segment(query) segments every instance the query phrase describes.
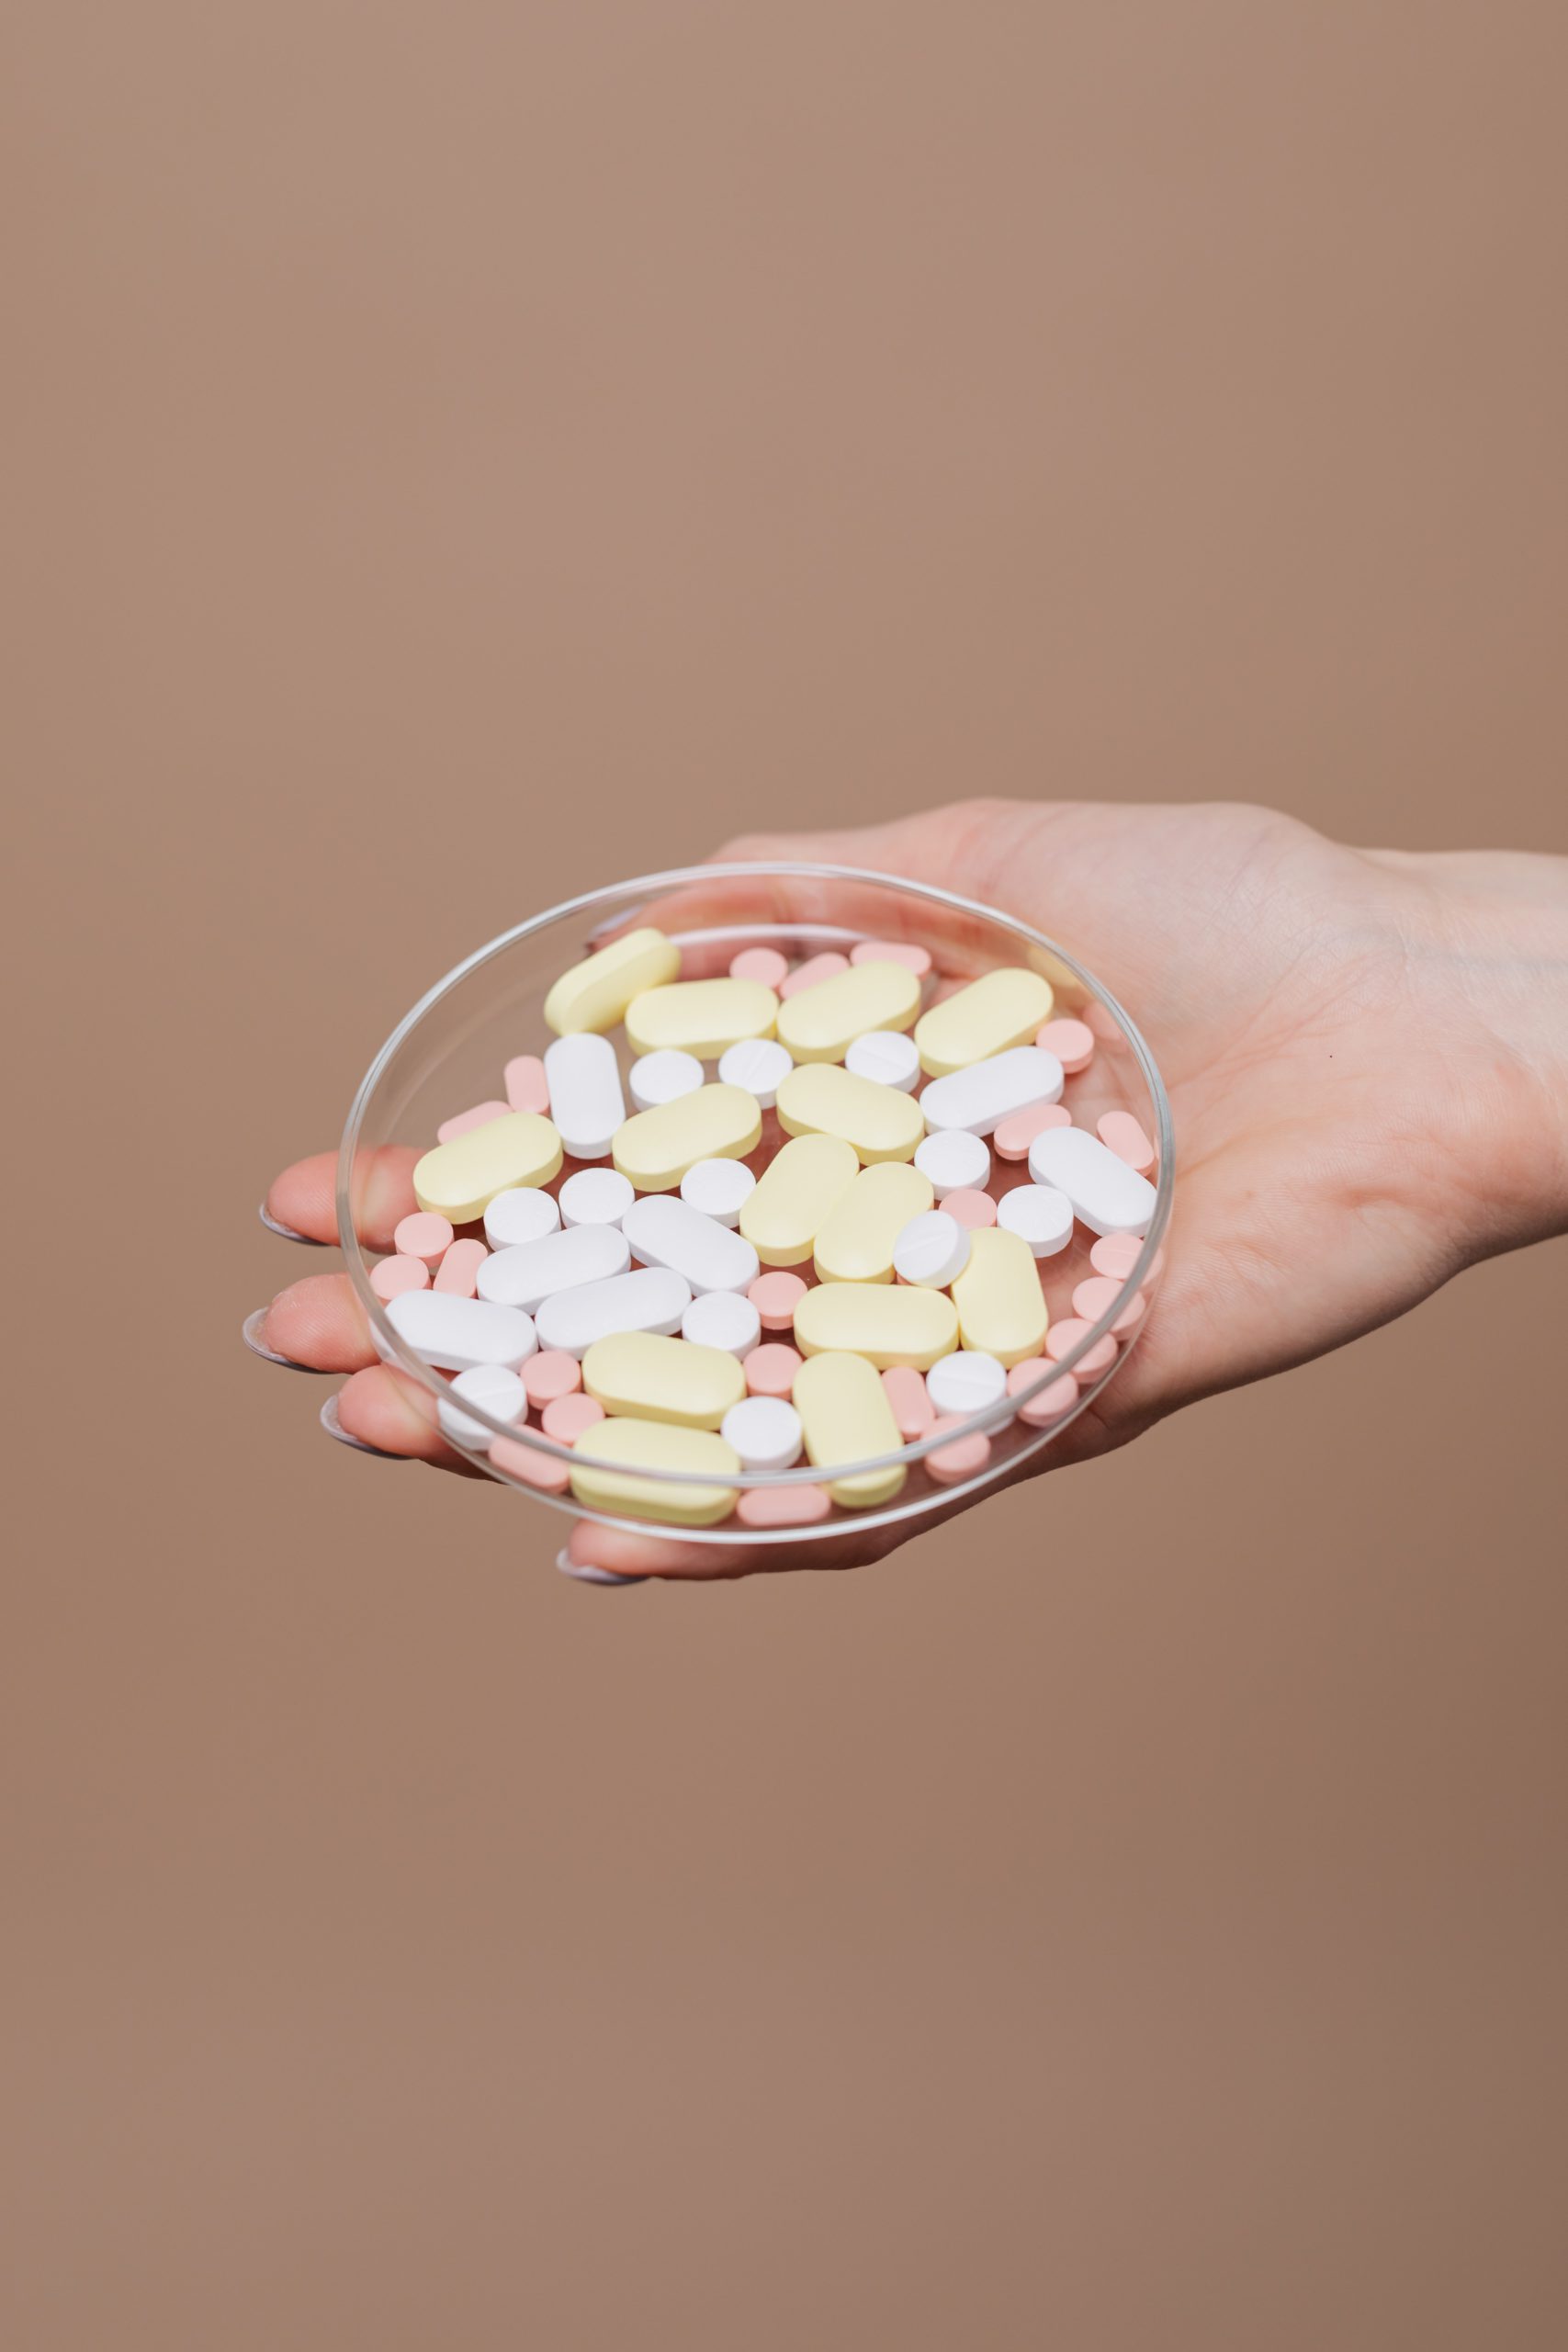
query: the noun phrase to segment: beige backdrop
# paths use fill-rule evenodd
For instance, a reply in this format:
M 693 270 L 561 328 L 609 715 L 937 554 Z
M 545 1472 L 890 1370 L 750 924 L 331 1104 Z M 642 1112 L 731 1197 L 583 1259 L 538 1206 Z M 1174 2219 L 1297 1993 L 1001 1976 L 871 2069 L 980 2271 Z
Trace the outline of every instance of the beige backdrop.
M 864 819 L 969 792 L 1265 797 L 1357 841 L 1565 847 L 1562 11 L 1523 0 L 1077 6 L 579 1 L 22 4 L 6 12 L 10 622 L 16 1157 L 6 1199 L 7 1342 L 21 1395 L 7 1593 L 1 2338 L 18 2352 L 1323 2352 L 1545 2351 L 1564 2335 L 1563 1249 L 1494 1265 L 1342 1358 L 1192 1413 L 1122 1458 L 1010 1496 L 866 1576 L 601 1595 L 555 1576 L 558 1520 L 509 1496 L 355 1456 L 319 1434 L 320 1384 L 269 1371 L 239 1346 L 241 1317 L 303 1267 L 254 1216 L 275 1164 L 334 1140 L 353 1082 L 394 1016 L 462 951 L 546 901 L 766 821 Z

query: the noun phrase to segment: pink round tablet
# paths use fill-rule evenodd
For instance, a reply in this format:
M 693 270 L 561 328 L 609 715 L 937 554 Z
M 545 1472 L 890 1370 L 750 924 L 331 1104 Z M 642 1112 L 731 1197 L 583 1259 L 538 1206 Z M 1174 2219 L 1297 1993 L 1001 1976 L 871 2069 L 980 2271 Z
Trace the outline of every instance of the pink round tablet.
M 396 1255 L 380 1261 L 370 1272 L 369 1282 L 378 1297 L 385 1304 L 406 1293 L 423 1289 L 430 1284 L 430 1272 L 423 1258 L 412 1255 Z
M 1111 1310 L 1121 1295 L 1123 1285 L 1111 1277 L 1092 1275 L 1078 1283 L 1072 1295 L 1073 1315 L 1087 1322 L 1095 1322 Z M 1111 1325 L 1111 1332 L 1118 1337 L 1123 1337 L 1137 1326 L 1146 1310 L 1147 1303 L 1143 1292 L 1134 1293 Z
M 1077 1378 L 1069 1373 L 1049 1382 L 1039 1394 L 1019 1407 L 1017 1419 L 1031 1426 L 1043 1426 L 1059 1419 L 1075 1406 L 1079 1389 Z M 1018 1396 L 1043 1378 L 1050 1367 L 1048 1358 L 1027 1359 L 1012 1367 L 1008 1375 L 1008 1394 Z
M 479 1104 L 440 1124 L 436 1131 L 438 1143 L 445 1144 L 472 1130 L 508 1114 L 510 1106 L 506 1102 L 491 1101 Z
M 511 1111 L 547 1114 L 549 1106 L 549 1091 L 543 1061 L 538 1056 L 524 1055 L 513 1058 L 505 1065 L 502 1080 Z
M 448 1248 L 434 1276 L 434 1287 L 436 1292 L 466 1297 L 475 1296 L 477 1271 L 490 1254 L 485 1243 L 476 1238 L 457 1238 Z
M 415 1212 L 402 1218 L 394 1229 L 393 1238 L 394 1248 L 400 1254 L 423 1260 L 432 1271 L 453 1240 L 455 1229 L 445 1216 L 434 1213 Z
M 1096 1238 L 1090 1250 L 1090 1264 L 1098 1274 L 1116 1280 L 1125 1279 L 1133 1271 L 1145 1246 L 1139 1238 L 1124 1235 L 1111 1235 Z
M 789 960 L 775 948 L 757 946 L 740 951 L 729 963 L 728 971 L 730 978 L 751 980 L 776 990 L 780 989 L 789 971 Z
M 778 992 L 781 997 L 786 998 L 849 968 L 849 957 L 836 951 L 826 951 L 802 963 L 779 984 Z
M 1038 1032 L 1034 1042 L 1037 1046 L 1054 1055 L 1066 1075 L 1077 1074 L 1088 1067 L 1095 1053 L 1096 1040 L 1093 1030 L 1084 1022 L 1069 1018 L 1059 1018 L 1046 1022 Z
M 1059 1362 L 1089 1334 L 1093 1326 L 1081 1318 L 1069 1317 L 1052 1326 L 1046 1339 L 1046 1354 L 1054 1362 Z M 1075 1367 L 1077 1376 L 1085 1382 L 1096 1378 L 1115 1362 L 1118 1351 L 1115 1340 L 1108 1334 L 1091 1347 Z
M 750 1284 L 746 1295 L 756 1308 L 764 1328 L 773 1330 L 792 1329 L 795 1308 L 808 1287 L 799 1276 L 785 1270 L 773 1269 L 761 1275 Z
M 541 1418 L 541 1427 L 545 1435 L 560 1443 L 571 1443 L 587 1428 L 605 1418 L 603 1407 L 593 1398 L 580 1391 L 555 1397 L 545 1406 Z
M 924 1457 L 924 1465 L 931 1476 L 940 1484 L 954 1484 L 978 1474 L 987 1464 L 992 1450 L 990 1438 L 985 1431 L 975 1431 L 955 1439 L 953 1442 L 937 1448 Z M 927 1435 L 962 1427 L 962 1416 L 944 1416 L 934 1420 Z
M 829 1515 L 832 1505 L 825 1488 L 811 1482 L 785 1487 L 748 1488 L 741 1492 L 736 1509 L 737 1519 L 750 1528 L 775 1528 L 818 1523 Z
M 1027 1159 L 1030 1146 L 1037 1135 L 1053 1128 L 1071 1125 L 1071 1113 L 1060 1103 L 1036 1105 L 1011 1115 L 998 1124 L 991 1138 L 996 1154 L 1004 1160 L 1020 1161 Z
M 902 1440 L 909 1442 L 926 1433 L 936 1419 L 923 1375 L 919 1370 L 908 1366 L 897 1366 L 884 1370 L 880 1377 Z
M 494 1440 L 488 1458 L 494 1468 L 547 1493 L 564 1493 L 570 1483 L 570 1464 L 513 1437 Z
M 962 1226 L 973 1230 L 993 1226 L 997 1223 L 996 1202 L 987 1193 L 964 1186 L 944 1195 L 940 1204 L 942 1210 L 953 1217 Z
M 1105 1146 L 1137 1172 L 1146 1175 L 1153 1170 L 1156 1160 L 1154 1147 L 1137 1120 L 1126 1111 L 1114 1111 L 1102 1115 L 1097 1122 L 1097 1133 Z
M 931 968 L 932 959 L 930 952 L 924 947 L 909 943 L 872 940 L 857 944 L 850 952 L 850 963 L 855 965 L 874 962 L 891 962 L 900 964 L 919 977 L 924 977 Z
M 741 1365 L 749 1394 L 789 1399 L 803 1360 L 796 1349 L 783 1342 L 764 1342 L 745 1355 Z
M 536 1410 L 542 1410 L 554 1401 L 575 1393 L 581 1385 L 581 1365 L 577 1360 L 561 1351 L 547 1350 L 536 1353 L 525 1362 L 520 1371 L 529 1404 Z

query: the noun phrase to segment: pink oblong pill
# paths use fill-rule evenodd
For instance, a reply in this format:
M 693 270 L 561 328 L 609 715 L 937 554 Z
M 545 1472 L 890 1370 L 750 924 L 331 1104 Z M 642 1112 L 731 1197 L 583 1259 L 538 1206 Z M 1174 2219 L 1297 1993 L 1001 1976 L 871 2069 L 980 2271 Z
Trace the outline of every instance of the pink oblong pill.
M 1017 1419 L 1031 1426 L 1043 1426 L 1067 1413 L 1077 1401 L 1078 1385 L 1076 1377 L 1069 1373 L 1049 1382 L 1039 1394 L 1019 1407 Z M 1049 1367 L 1048 1358 L 1032 1358 L 1018 1363 L 1008 1374 L 1009 1395 L 1019 1395 L 1043 1378 Z
M 780 983 L 777 991 L 781 998 L 786 998 L 849 968 L 849 957 L 836 951 L 825 951 L 801 964 Z
M 477 1270 L 490 1254 L 485 1243 L 475 1238 L 458 1238 L 453 1242 L 444 1255 L 434 1280 L 434 1288 L 436 1292 L 466 1297 L 475 1296 Z
M 503 1083 L 511 1111 L 546 1114 L 549 1106 L 548 1085 L 542 1058 L 533 1055 L 522 1055 L 508 1061 L 503 1071 Z
M 1087 1023 L 1070 1018 L 1059 1018 L 1046 1022 L 1039 1031 L 1034 1041 L 1037 1046 L 1053 1054 L 1060 1063 L 1065 1074 L 1073 1075 L 1086 1069 L 1093 1057 L 1096 1046 L 1095 1034 Z
M 741 950 L 731 961 L 728 967 L 729 978 L 751 980 L 776 990 L 780 989 L 789 972 L 788 959 L 777 950 L 767 946 L 757 946 Z
M 985 1468 L 992 1452 L 990 1438 L 985 1431 L 973 1431 L 923 1456 L 925 1469 L 937 1483 L 953 1484 L 974 1476 Z M 963 1427 L 961 1416 L 945 1416 L 935 1419 L 928 1435 L 948 1429 Z
M 750 1286 L 746 1295 L 757 1310 L 763 1328 L 773 1330 L 792 1329 L 795 1311 L 808 1286 L 800 1277 L 784 1270 L 773 1270 L 758 1277 Z
M 1126 1235 L 1112 1235 L 1096 1238 L 1090 1250 L 1090 1263 L 1097 1274 L 1122 1281 L 1131 1274 L 1144 1246 L 1141 1238 Z
M 908 1442 L 924 1435 L 937 1419 L 923 1376 L 919 1370 L 908 1366 L 897 1366 L 883 1371 L 881 1378 L 900 1436 Z
M 400 1254 L 423 1260 L 432 1272 L 453 1241 L 455 1229 L 445 1216 L 433 1213 L 414 1212 L 401 1219 L 393 1232 L 394 1247 Z
M 1025 1160 L 1032 1142 L 1038 1134 L 1072 1124 L 1071 1112 L 1060 1103 L 1036 1105 L 1011 1115 L 998 1124 L 991 1138 L 997 1156 L 1009 1160 Z
M 1106 1147 L 1137 1172 L 1146 1176 L 1155 1168 L 1156 1157 L 1154 1147 L 1136 1119 L 1126 1111 L 1114 1111 L 1101 1115 L 1097 1123 L 1097 1133 Z
M 993 1226 L 997 1223 L 996 1203 L 989 1194 L 974 1188 L 964 1187 L 948 1193 L 942 1199 L 941 1208 L 962 1226 L 973 1230 Z
M 542 1410 L 553 1402 L 576 1392 L 581 1385 L 581 1372 L 579 1361 L 560 1351 L 544 1350 L 526 1359 L 520 1370 L 529 1405 L 536 1410 Z
M 570 1464 L 513 1438 L 500 1438 L 491 1442 L 489 1458 L 492 1466 L 547 1494 L 565 1492 L 570 1483 Z
M 545 1435 L 558 1442 L 570 1444 L 587 1428 L 605 1418 L 604 1409 L 597 1400 L 580 1392 L 556 1396 L 545 1406 L 541 1418 L 541 1427 Z
M 510 1106 L 506 1102 L 491 1101 L 479 1104 L 440 1124 L 436 1131 L 438 1143 L 446 1143 L 478 1127 L 507 1115 Z
M 1093 1275 L 1079 1282 L 1072 1295 L 1073 1314 L 1087 1322 L 1096 1322 L 1110 1310 L 1121 1295 L 1123 1285 L 1111 1277 Z M 1147 1302 L 1143 1292 L 1134 1292 L 1111 1327 L 1115 1336 L 1123 1336 L 1137 1327 L 1146 1310 Z
M 789 1399 L 803 1360 L 796 1349 L 783 1342 L 765 1342 L 748 1352 L 741 1364 L 749 1394 Z
M 912 943 L 871 940 L 859 943 L 850 952 L 850 963 L 854 966 L 871 962 L 894 962 L 903 966 L 918 977 L 923 977 L 931 969 L 932 958 L 929 950 Z
M 1089 1334 L 1093 1326 L 1081 1318 L 1070 1317 L 1052 1326 L 1045 1340 L 1046 1354 L 1054 1362 L 1059 1362 Z M 1118 1351 L 1115 1340 L 1108 1334 L 1092 1346 L 1075 1367 L 1077 1376 L 1083 1381 L 1095 1379 L 1116 1361 Z
M 785 1487 L 742 1489 L 735 1510 L 740 1523 L 755 1529 L 784 1527 L 817 1523 L 828 1517 L 833 1506 L 825 1487 L 807 1482 Z
M 406 1293 L 426 1288 L 430 1282 L 430 1270 L 422 1258 L 411 1255 L 397 1255 L 382 1260 L 370 1271 L 369 1281 L 378 1297 L 385 1304 Z

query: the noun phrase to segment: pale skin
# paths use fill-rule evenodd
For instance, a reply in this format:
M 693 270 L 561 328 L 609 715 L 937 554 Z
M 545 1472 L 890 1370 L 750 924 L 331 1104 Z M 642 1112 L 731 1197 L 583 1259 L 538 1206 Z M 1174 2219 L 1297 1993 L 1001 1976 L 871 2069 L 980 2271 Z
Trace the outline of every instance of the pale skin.
M 1228 803 L 1187 807 L 968 801 L 873 829 L 811 835 L 746 835 L 717 854 L 726 862 L 797 860 L 858 866 L 928 882 L 1012 912 L 1068 943 L 1148 1027 L 1171 1096 L 1179 1170 L 1177 1214 L 1156 1311 L 1123 1370 L 1045 1454 L 1048 1468 L 1121 1446 L 1183 1406 L 1325 1353 L 1410 1309 L 1469 1263 L 1568 1230 L 1568 859 L 1499 852 L 1430 855 L 1344 848 L 1276 811 Z M 384 1451 L 475 1476 L 437 1435 L 434 1397 L 378 1361 L 346 1273 L 305 1275 L 273 1299 L 261 1336 L 292 1361 L 348 1375 L 338 1400 L 343 1429 Z M 747 1551 L 637 1536 L 579 1521 L 569 1543 L 571 1562 L 631 1575 L 696 1578 L 784 1568 L 852 1566 L 884 1556 L 912 1536 L 897 1526 Z M 334 1242 L 333 1152 L 295 1162 L 268 1189 L 267 1214 L 313 1239 Z M 413 1150 L 387 1149 L 368 1170 L 356 1222 L 364 1244 L 383 1252 L 412 1199 Z

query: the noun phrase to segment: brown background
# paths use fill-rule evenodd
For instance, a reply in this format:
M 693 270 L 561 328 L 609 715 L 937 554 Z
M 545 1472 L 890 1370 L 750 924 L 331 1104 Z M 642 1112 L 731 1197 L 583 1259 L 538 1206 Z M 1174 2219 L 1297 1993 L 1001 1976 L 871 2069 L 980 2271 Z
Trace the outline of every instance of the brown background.
M 239 1319 L 303 1266 L 253 1214 L 276 1163 L 334 1139 L 352 1084 L 393 1017 L 461 951 L 544 902 L 765 821 L 861 819 L 974 791 L 1265 798 L 1361 842 L 1564 847 L 1562 10 L 1540 5 L 650 6 L 49 5 L 10 10 L 1 140 L 11 235 L 11 616 L 17 1191 L 7 1194 L 7 1348 L 23 1378 L 6 1645 L 3 2324 L 17 2349 L 791 2347 L 1545 2347 L 1563 2341 L 1563 1904 L 1562 1247 L 1488 1267 L 1348 1355 L 1192 1413 L 1122 1458 L 1013 1495 L 866 1576 L 600 1595 L 555 1576 L 553 1515 L 330 1445 L 313 1419 L 323 1390 L 243 1352 Z

